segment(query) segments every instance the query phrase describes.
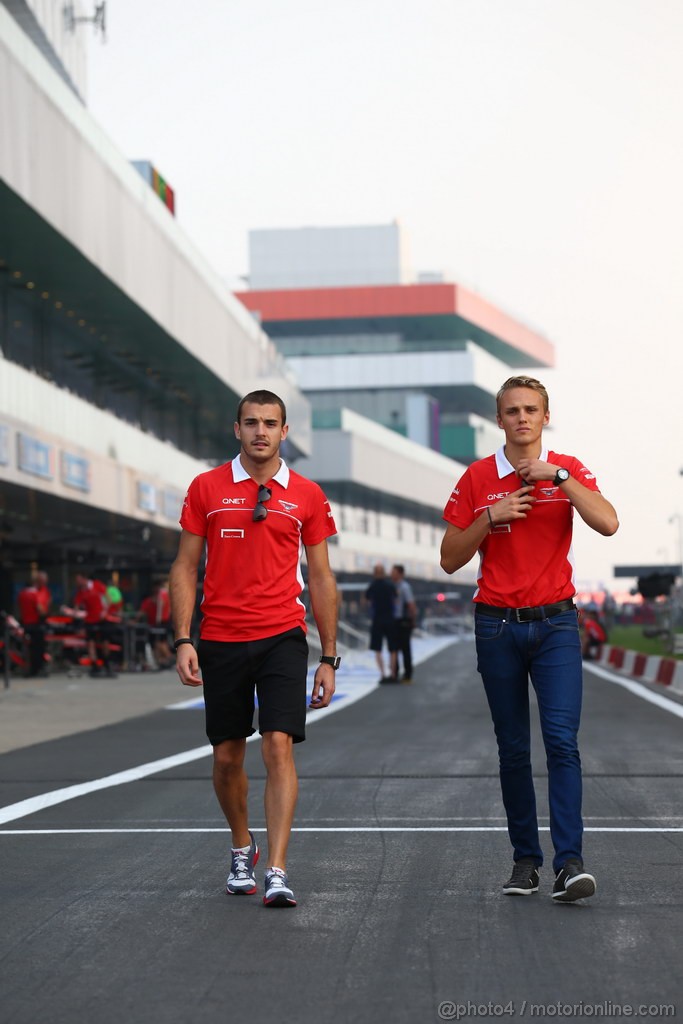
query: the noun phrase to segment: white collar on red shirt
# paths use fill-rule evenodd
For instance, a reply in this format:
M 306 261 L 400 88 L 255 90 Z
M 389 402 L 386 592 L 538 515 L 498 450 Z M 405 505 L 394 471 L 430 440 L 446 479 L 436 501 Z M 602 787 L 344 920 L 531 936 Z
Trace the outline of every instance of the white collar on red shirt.
M 505 454 L 505 447 L 504 445 L 499 448 L 495 454 L 495 459 L 498 475 L 500 479 L 512 473 L 515 473 L 515 470 L 508 460 Z M 548 455 L 548 449 L 543 447 L 539 456 L 540 461 L 547 461 Z
M 242 464 L 239 453 L 232 461 L 233 478 L 235 483 L 250 479 L 250 474 L 247 473 Z M 288 486 L 290 476 L 290 472 L 284 460 L 280 458 L 280 466 L 277 472 L 272 478 L 286 489 Z

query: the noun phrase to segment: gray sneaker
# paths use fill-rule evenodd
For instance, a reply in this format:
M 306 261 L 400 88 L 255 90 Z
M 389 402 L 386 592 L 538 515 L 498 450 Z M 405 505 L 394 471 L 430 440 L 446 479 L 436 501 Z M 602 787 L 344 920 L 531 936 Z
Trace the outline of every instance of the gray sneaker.
M 538 891 L 539 883 L 539 871 L 535 861 L 531 858 L 521 858 L 514 862 L 512 874 L 510 878 L 503 887 L 503 892 L 506 894 L 528 895 Z
M 248 849 L 231 849 L 231 867 L 226 884 L 226 894 L 254 894 L 257 888 L 254 873 L 254 868 L 259 858 L 259 850 L 252 832 L 249 832 L 251 842 Z
M 266 872 L 265 879 L 265 891 L 263 899 L 264 905 L 274 907 L 292 907 L 296 906 L 296 900 L 292 891 L 288 884 L 287 875 L 283 870 L 277 867 L 273 867 Z

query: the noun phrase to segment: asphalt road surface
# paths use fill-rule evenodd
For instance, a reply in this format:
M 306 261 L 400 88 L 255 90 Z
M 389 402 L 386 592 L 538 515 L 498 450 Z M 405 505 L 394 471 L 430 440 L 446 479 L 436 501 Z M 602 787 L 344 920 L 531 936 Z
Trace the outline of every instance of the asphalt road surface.
M 0 993 L 1 1024 L 273 1022 L 433 1022 L 451 1020 L 683 1018 L 683 807 L 683 722 L 680 701 L 658 706 L 618 685 L 608 672 L 587 669 L 581 746 L 584 769 L 585 860 L 599 881 L 594 899 L 570 905 L 553 904 L 550 839 L 543 833 L 547 861 L 538 893 L 527 898 L 501 895 L 512 861 L 502 815 L 493 735 L 469 640 L 444 649 L 417 669 L 413 686 L 384 686 L 314 722 L 297 753 L 301 793 L 287 868 L 300 905 L 291 910 L 266 909 L 260 898 L 224 896 L 229 840 L 212 791 L 201 709 L 163 710 L 0 754 Z M 258 741 L 247 745 L 252 828 L 263 830 L 263 769 Z M 541 823 L 547 827 L 545 764 L 538 730 L 534 752 Z M 265 855 L 256 870 L 260 886 Z M 89 784 L 113 776 L 99 789 Z

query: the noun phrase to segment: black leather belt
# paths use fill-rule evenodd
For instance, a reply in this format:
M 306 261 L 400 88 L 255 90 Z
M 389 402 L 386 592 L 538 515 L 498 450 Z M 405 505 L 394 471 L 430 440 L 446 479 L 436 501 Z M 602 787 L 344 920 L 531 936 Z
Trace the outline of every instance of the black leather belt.
M 542 606 L 517 608 L 506 608 L 475 602 L 475 614 L 479 612 L 497 618 L 506 620 L 510 619 L 521 623 L 541 620 L 575 608 L 573 599 L 567 599 L 562 601 Z

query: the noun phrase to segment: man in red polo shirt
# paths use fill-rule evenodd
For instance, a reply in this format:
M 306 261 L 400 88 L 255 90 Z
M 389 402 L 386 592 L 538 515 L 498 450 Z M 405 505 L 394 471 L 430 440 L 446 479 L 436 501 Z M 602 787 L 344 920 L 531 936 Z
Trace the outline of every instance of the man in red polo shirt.
M 328 502 L 318 485 L 289 469 L 278 453 L 288 431 L 283 401 L 270 391 L 254 391 L 240 400 L 234 429 L 241 446 L 240 454 L 229 463 L 199 475 L 190 485 L 181 516 L 182 534 L 170 577 L 171 599 L 178 673 L 185 686 L 204 686 L 207 734 L 214 749 L 213 779 L 215 791 L 232 833 L 231 867 L 225 890 L 231 895 L 256 892 L 254 868 L 260 854 L 252 832 L 248 829 L 247 800 L 248 780 L 243 767 L 247 738 L 253 734 L 254 689 L 257 693 L 263 758 L 266 768 L 265 807 L 269 854 L 263 901 L 268 907 L 297 905 L 286 875 L 286 856 L 297 797 L 297 779 L 292 745 L 305 739 L 307 648 L 300 555 L 306 548 L 309 593 L 323 653 L 312 687 L 311 708 L 327 707 L 335 690 L 337 601 L 335 580 L 328 563 L 327 538 L 336 532 Z M 190 634 L 196 594 L 197 571 L 206 544 L 206 560 L 199 645 L 196 652 Z
M 73 601 L 73 607 L 63 606 L 62 611 L 83 622 L 87 643 L 88 654 L 90 665 L 90 676 L 95 677 L 104 676 L 115 679 L 116 675 L 111 668 L 109 660 L 110 652 L 110 645 L 107 635 L 105 619 L 107 611 L 106 586 L 101 580 L 89 578 L 85 573 L 78 573 L 75 578 L 77 588 Z M 102 669 L 97 665 L 101 657 Z
M 497 395 L 497 420 L 505 435 L 505 444 L 493 455 L 470 465 L 454 489 L 443 513 L 448 524 L 441 547 L 441 566 L 452 574 L 479 552 L 478 588 L 474 597 L 477 658 L 497 737 L 502 793 L 514 855 L 513 874 L 502 890 L 507 894 L 530 894 L 537 891 L 543 856 L 540 848 L 530 753 L 529 676 L 536 693 L 547 758 L 551 833 L 554 849 L 554 900 L 568 903 L 595 893 L 595 878 L 584 870 L 582 855 L 581 770 L 577 739 L 580 717 L 582 685 L 581 643 L 573 597 L 575 593 L 572 536 L 574 509 L 588 526 L 606 537 L 615 533 L 619 524 L 613 506 L 600 494 L 594 475 L 576 458 L 546 450 L 541 432 L 549 421 L 548 394 L 535 378 L 512 377 L 503 384 Z
M 169 668 L 174 664 L 175 660 L 169 646 L 170 628 L 170 596 L 167 588 L 160 583 L 155 583 L 151 594 L 142 601 L 140 608 L 139 617 L 144 618 L 148 624 L 149 632 L 149 640 L 153 646 L 155 660 L 160 668 Z
M 29 675 L 37 675 L 45 671 L 45 663 L 44 658 L 46 650 L 45 631 L 45 622 L 51 602 L 51 593 L 48 586 L 48 577 L 45 571 L 37 571 L 32 578 L 32 582 L 21 590 L 18 595 L 19 615 L 25 634 L 29 640 Z

